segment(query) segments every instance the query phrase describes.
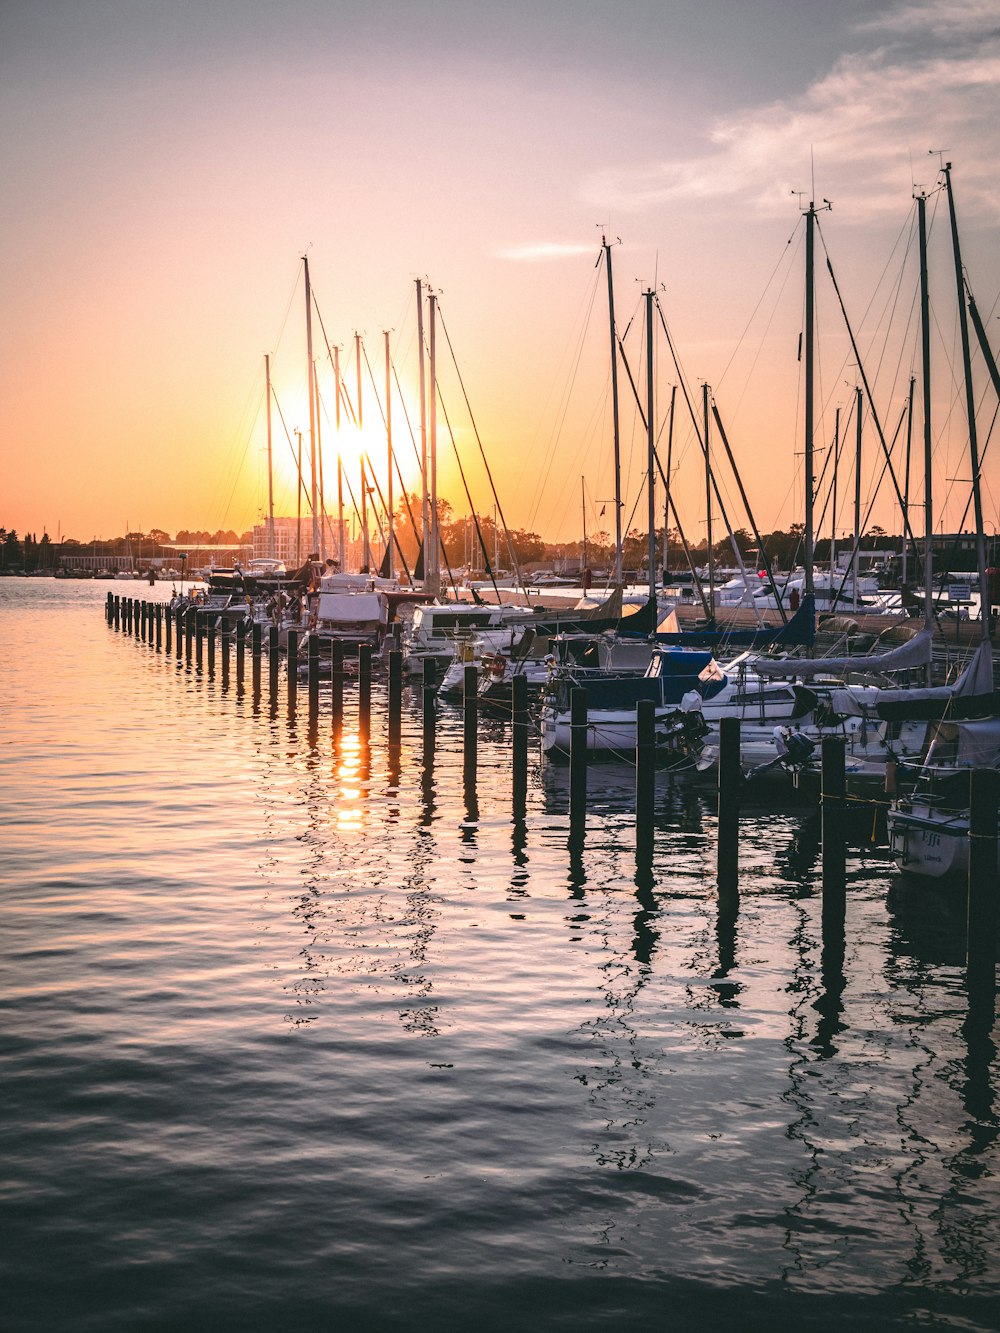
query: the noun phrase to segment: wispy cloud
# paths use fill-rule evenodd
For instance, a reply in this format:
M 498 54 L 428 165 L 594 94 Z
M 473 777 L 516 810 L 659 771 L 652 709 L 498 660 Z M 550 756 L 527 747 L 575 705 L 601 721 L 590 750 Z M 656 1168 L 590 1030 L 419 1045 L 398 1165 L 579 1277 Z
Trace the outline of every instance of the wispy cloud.
M 750 109 L 716 121 L 709 131 L 710 151 L 696 158 L 656 162 L 596 175 L 584 185 L 588 203 L 635 211 L 670 202 L 739 198 L 743 206 L 768 215 L 788 213 L 788 193 L 809 187 L 810 155 L 815 155 L 818 194 L 850 196 L 852 216 L 897 212 L 913 184 L 932 186 L 936 177 L 936 158 L 928 158 L 928 150 L 947 149 L 960 176 L 964 209 L 1000 218 L 1000 190 L 995 165 L 1000 153 L 1000 126 L 996 113 L 1000 88 L 1000 25 L 995 0 L 942 0 L 932 5 L 915 0 L 864 23 L 864 32 L 883 37 L 880 47 L 843 56 L 825 76 L 796 98 Z
M 514 261 L 529 262 L 540 262 L 578 256 L 582 254 L 597 254 L 597 244 L 588 245 L 553 242 L 536 242 L 505 248 L 496 252 L 496 258 Z

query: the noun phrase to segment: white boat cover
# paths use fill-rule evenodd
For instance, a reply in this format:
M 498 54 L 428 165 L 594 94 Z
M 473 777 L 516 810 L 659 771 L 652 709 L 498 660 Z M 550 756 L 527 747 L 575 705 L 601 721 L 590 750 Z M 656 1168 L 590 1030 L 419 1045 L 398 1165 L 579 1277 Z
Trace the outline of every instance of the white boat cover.
M 854 672 L 877 672 L 909 669 L 928 664 L 932 660 L 933 632 L 925 628 L 908 642 L 886 652 L 864 656 L 813 659 L 801 658 L 789 658 L 774 660 L 759 658 L 753 664 L 759 675 L 770 677 L 789 676 L 808 677 L 821 674 L 831 674 L 845 671 Z
M 319 597 L 318 618 L 320 622 L 355 625 L 360 624 L 369 624 L 376 628 L 385 618 L 381 600 L 377 593 L 353 593 L 349 592 L 335 593 L 322 592 Z

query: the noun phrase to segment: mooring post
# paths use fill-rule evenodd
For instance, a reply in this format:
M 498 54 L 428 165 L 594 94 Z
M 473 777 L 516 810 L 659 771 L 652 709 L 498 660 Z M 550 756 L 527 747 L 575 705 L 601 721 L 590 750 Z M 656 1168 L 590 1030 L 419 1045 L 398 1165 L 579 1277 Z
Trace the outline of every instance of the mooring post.
M 208 665 L 209 676 L 214 678 L 215 670 L 215 661 L 216 639 L 217 628 L 215 614 L 209 613 L 207 619 L 206 630 Z
M 423 659 L 422 691 L 423 720 L 423 744 L 425 756 L 433 755 L 435 739 L 436 705 L 436 662 L 431 656 Z
M 969 869 L 967 911 L 967 948 L 966 973 L 968 994 L 989 998 L 995 996 L 997 922 L 998 912 L 998 799 L 1000 795 L 1000 771 L 977 769 L 970 773 Z
M 740 718 L 721 718 L 720 723 L 720 738 L 718 762 L 718 833 L 717 862 L 718 894 L 720 899 L 732 903 L 738 898 L 739 860 L 738 846 L 739 838 L 739 813 L 742 780 Z
M 106 599 L 105 613 L 106 623 L 111 624 L 113 617 L 113 594 L 110 590 L 107 594 Z
M 339 730 L 342 724 L 343 716 L 343 700 L 344 672 L 343 668 L 344 646 L 342 641 L 334 639 L 331 645 L 331 705 L 332 723 L 335 730 Z
M 846 771 L 844 738 L 839 736 L 825 736 L 822 741 L 821 817 L 822 835 L 822 916 L 824 936 L 838 936 L 843 933 L 846 913 Z
M 513 769 L 512 792 L 513 812 L 515 819 L 523 819 L 526 811 L 529 726 L 527 680 L 522 671 L 512 676 L 512 765 Z
M 389 739 L 394 742 L 399 740 L 401 732 L 402 680 L 402 652 L 397 648 L 391 648 L 388 655 L 388 717 Z
M 123 597 L 122 602 L 122 633 L 131 635 L 131 599 Z
M 475 663 L 468 663 L 464 666 L 463 679 L 463 765 L 466 786 L 475 782 L 477 765 L 478 718 L 478 694 L 479 670 Z
M 165 638 L 165 651 L 168 656 L 172 653 L 172 643 L 173 613 L 169 604 L 164 606 Z
M 269 669 L 269 694 L 272 702 L 277 699 L 280 654 L 279 649 L 279 628 L 275 625 L 269 626 L 268 647 Z
M 186 610 L 185 621 L 185 660 L 187 664 L 191 664 L 195 627 L 195 621 L 197 614 L 196 608 L 190 607 Z
M 308 639 L 308 711 L 310 722 L 315 722 L 318 716 L 319 706 L 320 654 L 320 641 L 318 635 L 312 631 Z
M 238 690 L 242 690 L 244 684 L 245 664 L 246 620 L 242 618 L 236 624 L 236 684 Z
M 224 687 L 228 687 L 230 675 L 230 665 L 231 643 L 230 637 L 226 630 L 224 623 L 220 634 L 221 647 L 222 669 L 222 682 Z
M 573 840 L 582 839 L 585 829 L 587 789 L 587 767 L 588 715 L 587 692 L 584 687 L 574 686 L 570 693 L 571 716 L 570 751 L 570 835 Z
M 372 647 L 370 643 L 359 643 L 358 648 L 358 696 L 359 732 L 361 739 L 365 742 L 370 738 L 371 724 Z
M 655 788 L 655 705 L 652 699 L 636 701 L 635 807 L 636 829 L 636 857 L 638 865 L 646 865 L 652 862 L 654 843 Z
M 178 606 L 175 610 L 174 617 L 175 625 L 176 655 L 179 661 L 183 654 L 183 644 L 184 636 L 185 616 L 184 607 Z
M 263 644 L 263 626 L 261 622 L 254 621 L 251 631 L 252 685 L 254 695 L 259 697 L 261 690 Z
M 162 650 L 162 638 L 163 628 L 164 608 L 161 603 L 157 603 L 155 609 L 155 648 L 158 653 Z
M 203 658 L 205 631 L 205 626 L 204 617 L 200 610 L 195 610 L 195 641 L 196 667 L 200 670 L 203 664 Z
M 295 716 L 297 702 L 298 664 L 298 631 L 290 628 L 287 635 L 286 648 L 287 702 L 289 716 Z
M 120 631 L 120 595 L 114 595 L 112 605 L 112 616 L 114 628 Z
M 145 641 L 147 637 L 147 604 L 144 600 L 138 603 L 139 609 L 139 613 L 137 619 L 137 636 L 141 641 Z

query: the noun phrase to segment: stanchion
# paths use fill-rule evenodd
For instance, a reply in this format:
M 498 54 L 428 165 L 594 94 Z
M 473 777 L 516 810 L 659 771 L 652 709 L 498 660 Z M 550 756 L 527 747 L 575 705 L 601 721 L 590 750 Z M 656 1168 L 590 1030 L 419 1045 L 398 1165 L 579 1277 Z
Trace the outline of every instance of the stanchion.
M 570 838 L 578 843 L 583 837 L 586 823 L 588 717 L 587 692 L 585 688 L 577 686 L 571 689 L 570 700 L 571 710 L 570 773 Z
M 720 739 L 718 763 L 718 836 L 717 859 L 718 891 L 720 899 L 732 903 L 738 899 L 739 863 L 739 813 L 742 780 L 740 718 L 721 718 L 720 723 Z
M 822 918 L 824 939 L 835 939 L 843 934 L 846 912 L 846 785 L 845 740 L 838 736 L 825 736 L 822 742 L 822 781 L 821 808 L 822 830 Z
M 651 700 L 640 700 L 636 702 L 635 807 L 636 831 L 636 857 L 638 865 L 647 865 L 652 863 L 654 844 L 655 788 L 655 703 Z

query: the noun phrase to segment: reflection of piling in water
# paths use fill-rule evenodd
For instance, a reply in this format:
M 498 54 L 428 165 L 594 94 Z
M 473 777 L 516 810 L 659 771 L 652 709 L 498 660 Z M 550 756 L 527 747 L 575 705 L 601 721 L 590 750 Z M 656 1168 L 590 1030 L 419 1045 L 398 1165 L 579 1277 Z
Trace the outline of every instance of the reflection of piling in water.
M 372 650 L 370 644 L 358 644 L 358 698 L 359 732 L 363 742 L 367 742 L 371 733 L 371 690 Z
M 422 700 L 422 729 L 425 763 L 432 761 L 435 747 L 436 697 L 436 668 L 432 657 L 424 660 Z

